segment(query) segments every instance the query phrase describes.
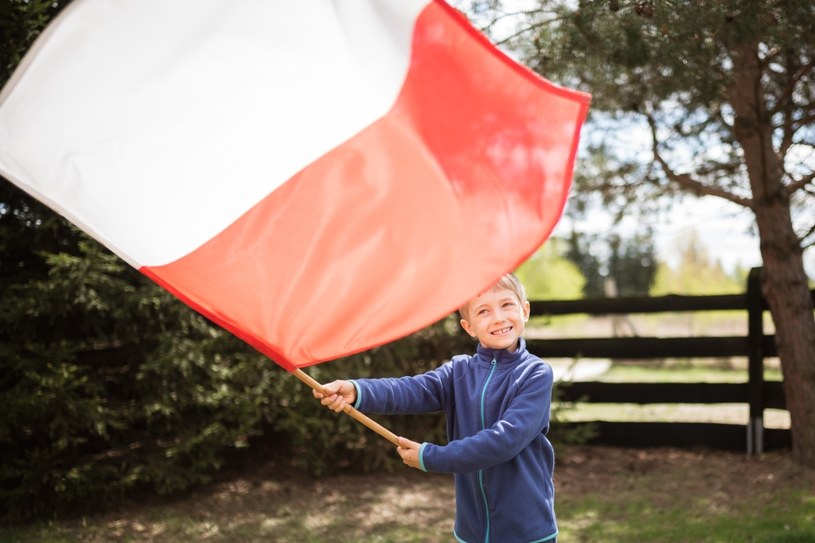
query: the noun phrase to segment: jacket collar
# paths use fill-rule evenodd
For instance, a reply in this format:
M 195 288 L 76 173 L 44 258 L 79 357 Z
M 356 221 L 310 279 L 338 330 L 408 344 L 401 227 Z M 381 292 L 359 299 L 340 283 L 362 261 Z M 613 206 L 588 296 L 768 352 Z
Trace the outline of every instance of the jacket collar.
M 526 354 L 526 342 L 523 338 L 519 338 L 518 348 L 514 352 L 509 352 L 504 349 L 489 349 L 478 343 L 477 350 L 477 357 L 483 362 L 490 363 L 494 360 L 500 364 L 512 363 L 520 360 Z

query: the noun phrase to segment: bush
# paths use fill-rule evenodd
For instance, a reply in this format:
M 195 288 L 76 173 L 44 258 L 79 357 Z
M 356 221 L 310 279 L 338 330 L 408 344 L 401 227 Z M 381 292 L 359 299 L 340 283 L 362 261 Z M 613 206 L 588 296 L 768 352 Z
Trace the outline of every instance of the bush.
M 0 430 L 0 514 L 12 518 L 43 516 L 75 509 L 94 509 L 138 488 L 166 494 L 206 480 L 221 464 L 223 450 L 243 444 L 266 414 L 262 409 L 273 374 L 269 362 L 240 342 L 214 326 L 90 240 L 82 240 L 61 252 L 39 254 L 40 262 L 30 258 L 28 268 L 41 271 L 6 278 L 0 298 L 0 357 L 2 361 Z
M 0 264 L 4 285 L 0 299 L 0 358 L 2 362 L 0 426 L 0 516 L 19 519 L 95 510 L 135 491 L 171 493 L 208 481 L 234 451 L 247 447 L 254 435 L 274 436 L 277 448 L 293 457 L 297 464 L 316 474 L 349 467 L 365 471 L 394 466 L 392 445 L 348 417 L 336 415 L 322 407 L 303 384 L 237 338 L 215 326 L 76 230 L 56 222 L 48 239 L 62 241 L 38 244 L 56 249 L 34 253 L 19 245 Z M 349 376 L 399 375 L 423 371 L 444 362 L 457 339 L 472 348 L 469 338 L 450 331 L 459 327 L 452 321 L 443 321 L 398 342 L 308 370 L 321 382 Z M 435 439 L 442 430 L 438 417 L 395 417 L 381 421 L 397 433 L 424 439 Z

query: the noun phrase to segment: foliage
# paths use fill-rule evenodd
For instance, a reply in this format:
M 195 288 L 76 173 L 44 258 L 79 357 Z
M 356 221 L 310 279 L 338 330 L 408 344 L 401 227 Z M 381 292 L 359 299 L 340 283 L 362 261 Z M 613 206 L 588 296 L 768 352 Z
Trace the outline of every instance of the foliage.
M 272 376 L 259 357 L 234 341 L 92 241 L 77 236 L 75 252 L 40 253 L 16 264 L 41 269 L 44 273 L 4 277 L 4 288 L 0 297 L 0 345 L 3 372 L 0 387 L 4 408 L 0 413 L 0 512 L 12 516 L 42 515 L 78 505 L 91 508 L 137 488 L 150 488 L 164 494 L 203 481 L 222 463 L 223 449 L 241 444 L 261 419 L 265 385 Z
M 657 263 L 652 232 L 648 229 L 635 233 L 630 237 L 624 238 L 618 234 L 611 234 L 603 240 L 597 235 L 582 234 L 575 230 L 571 232 L 567 257 L 579 267 L 586 279 L 582 294 L 586 297 L 623 296 L 646 296 L 654 280 L 657 268 Z
M 53 17 L 71 1 L 59 0 L 7 0 L 0 4 L 0 61 L 0 82 L 5 82 L 18 64 L 26 50 L 36 37 Z
M 672 294 L 698 295 L 735 294 L 744 292 L 745 276 L 729 276 L 722 267 L 721 263 L 711 258 L 696 234 L 692 233 L 681 242 L 678 265 L 673 267 L 665 263 L 660 263 L 657 270 L 654 284 L 650 295 L 657 296 Z
M 529 299 L 550 300 L 579 298 L 585 282 L 584 278 L 579 269 L 563 255 L 564 249 L 564 241 L 557 238 L 552 238 L 517 269 L 515 273 L 524 285 Z

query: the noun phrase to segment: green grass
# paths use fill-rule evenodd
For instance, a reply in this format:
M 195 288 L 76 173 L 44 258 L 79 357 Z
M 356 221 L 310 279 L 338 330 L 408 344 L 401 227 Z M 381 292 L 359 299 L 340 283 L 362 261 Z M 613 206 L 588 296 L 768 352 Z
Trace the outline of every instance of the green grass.
M 737 368 L 717 367 L 716 361 L 705 360 L 692 363 L 688 361 L 681 361 L 666 365 L 652 364 L 612 364 L 610 370 L 597 379 L 604 382 L 697 382 L 722 383 L 739 383 L 747 381 L 747 368 Z M 774 368 L 765 368 L 764 379 L 768 381 L 782 381 L 781 370 Z
M 621 498 L 599 494 L 560 498 L 558 502 L 558 515 L 561 531 L 558 541 L 562 543 L 595 542 L 681 543 L 696 542 L 723 543 L 749 541 L 757 543 L 802 543 L 815 541 L 815 499 L 800 490 L 790 490 L 773 495 L 773 503 L 742 503 L 734 507 L 721 507 L 707 499 L 690 499 L 681 497 L 672 506 L 655 505 L 643 491 L 640 495 Z M 281 523 L 262 522 L 236 523 L 201 520 L 199 516 L 168 511 L 166 515 L 155 520 L 151 529 L 132 526 L 123 532 L 112 531 L 105 525 L 91 525 L 84 529 L 68 523 L 0 530 L 0 540 L 4 543 L 69 543 L 87 541 L 149 542 L 172 542 L 203 541 L 244 543 L 265 541 L 332 542 L 364 541 L 390 543 L 445 541 L 436 531 L 423 532 L 421 527 L 410 525 L 410 517 L 404 519 L 405 524 L 380 527 L 374 532 L 345 537 L 341 518 L 336 525 L 337 530 L 308 527 L 300 520 L 290 519 Z
M 682 496 L 673 496 L 672 504 L 656 504 L 642 491 L 639 496 L 630 496 L 615 500 L 601 494 L 563 498 L 558 502 L 559 520 L 562 527 L 560 540 L 565 543 L 586 541 L 656 543 L 682 543 L 695 542 L 718 543 L 742 542 L 769 543 L 815 542 L 815 497 L 799 489 L 789 489 L 774 494 L 770 502 L 760 503 L 756 500 L 740 501 L 734 505 L 728 505 L 726 497 L 713 498 Z
M 748 458 L 742 454 L 700 450 L 659 449 L 655 450 L 578 446 L 559 446 L 556 472 L 557 508 L 560 530 L 559 543 L 741 543 L 815 543 L 815 473 L 796 466 L 786 452 L 769 453 L 759 458 Z M 391 475 L 341 476 L 317 480 L 293 477 L 288 473 L 268 474 L 260 466 L 256 473 L 211 485 L 181 499 L 141 502 L 91 517 L 0 528 L 0 543 L 184 543 L 188 542 L 243 543 L 297 542 L 312 543 L 420 543 L 449 542 L 454 503 L 451 478 L 408 470 Z
M 158 519 L 147 529 L 131 526 L 122 531 L 111 531 L 105 526 L 91 526 L 81 529 L 67 522 L 13 529 L 0 528 L 0 543 L 50 543 L 115 542 L 139 543 L 146 542 L 177 542 L 181 543 L 207 541 L 222 543 L 283 542 L 313 543 L 332 542 L 354 542 L 359 541 L 389 543 L 419 543 L 436 540 L 428 539 L 428 534 L 411 526 L 400 525 L 382 528 L 362 535 L 355 531 L 351 537 L 341 525 L 332 536 L 331 527 L 321 528 L 307 527 L 302 520 L 292 519 L 280 523 L 274 522 L 254 522 L 233 524 L 228 521 L 218 524 L 187 516 L 179 516 L 168 511 L 168 516 Z M 430 533 L 430 537 L 437 537 L 437 534 Z

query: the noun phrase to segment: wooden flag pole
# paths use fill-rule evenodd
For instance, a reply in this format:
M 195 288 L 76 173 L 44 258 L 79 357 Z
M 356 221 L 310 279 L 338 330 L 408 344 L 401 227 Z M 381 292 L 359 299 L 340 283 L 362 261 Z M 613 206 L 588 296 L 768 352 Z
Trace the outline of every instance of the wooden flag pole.
M 350 405 L 346 405 L 344 409 L 345 413 L 386 439 L 394 445 L 398 447 L 398 437 L 392 432 L 368 417 Z M 313 389 L 319 392 L 324 393 L 323 387 L 320 383 L 298 368 L 293 373 L 299 379 Z

